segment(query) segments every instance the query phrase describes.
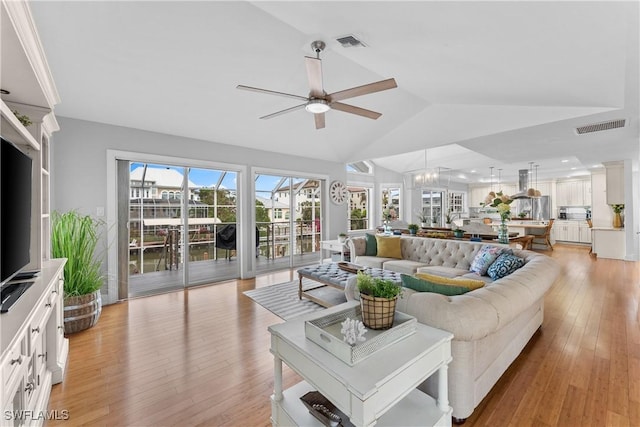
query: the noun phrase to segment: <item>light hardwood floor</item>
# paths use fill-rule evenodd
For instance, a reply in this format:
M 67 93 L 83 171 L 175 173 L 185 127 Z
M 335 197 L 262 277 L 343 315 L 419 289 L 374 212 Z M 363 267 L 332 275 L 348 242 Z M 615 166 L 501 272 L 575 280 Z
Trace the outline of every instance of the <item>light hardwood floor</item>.
M 244 290 L 294 279 L 294 272 L 285 271 L 262 275 L 254 280 L 235 281 L 133 300 L 105 307 L 98 325 L 89 330 L 70 336 L 70 354 L 64 382 L 53 387 L 49 410 L 69 410 L 70 420 L 50 421 L 47 425 L 133 426 L 186 425 L 219 426 L 269 426 L 270 398 L 273 386 L 273 359 L 270 353 L 267 326 L 282 321 L 242 294 Z M 640 426 L 640 263 L 591 258 L 585 247 L 556 245 L 554 251 L 547 253 L 561 263 L 564 270 L 545 298 L 544 325 L 463 426 Z M 285 388 L 301 379 L 285 366 L 284 373 Z

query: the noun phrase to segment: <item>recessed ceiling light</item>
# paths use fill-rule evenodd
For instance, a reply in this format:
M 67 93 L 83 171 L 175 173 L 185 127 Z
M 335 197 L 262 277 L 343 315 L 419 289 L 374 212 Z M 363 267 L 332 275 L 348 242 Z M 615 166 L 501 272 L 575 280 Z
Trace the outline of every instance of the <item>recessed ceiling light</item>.
M 577 168 L 576 167 L 572 167 L 571 170 L 576 170 Z
M 475 173 L 478 172 L 474 169 L 473 169 L 469 172 L 471 173 Z
M 560 161 L 563 163 L 566 163 L 570 161 L 566 159 L 564 159 Z

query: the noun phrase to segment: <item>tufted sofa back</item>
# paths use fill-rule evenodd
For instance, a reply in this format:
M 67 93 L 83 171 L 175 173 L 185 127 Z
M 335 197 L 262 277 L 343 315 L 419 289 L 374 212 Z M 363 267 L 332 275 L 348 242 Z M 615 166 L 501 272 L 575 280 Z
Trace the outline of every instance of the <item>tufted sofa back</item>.
M 442 266 L 468 270 L 478 250 L 486 243 L 482 242 L 475 242 L 407 236 L 400 236 L 402 258 L 408 260 L 424 263 L 430 265 Z M 352 254 L 352 259 L 365 254 L 366 244 L 366 238 L 363 236 L 349 238 L 349 244 Z

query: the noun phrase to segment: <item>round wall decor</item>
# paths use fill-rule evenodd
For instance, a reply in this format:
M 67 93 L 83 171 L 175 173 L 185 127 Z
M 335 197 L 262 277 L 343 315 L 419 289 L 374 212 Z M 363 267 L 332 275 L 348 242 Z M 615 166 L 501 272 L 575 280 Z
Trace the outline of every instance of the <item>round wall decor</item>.
M 330 185 L 329 191 L 332 202 L 336 204 L 342 204 L 346 202 L 348 194 L 347 189 L 344 183 L 335 179 Z

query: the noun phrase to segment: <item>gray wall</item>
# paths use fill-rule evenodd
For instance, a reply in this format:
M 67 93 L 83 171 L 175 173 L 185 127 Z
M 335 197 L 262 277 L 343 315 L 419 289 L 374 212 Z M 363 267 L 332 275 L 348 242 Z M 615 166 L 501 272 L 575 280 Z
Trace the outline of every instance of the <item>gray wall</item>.
M 107 150 L 115 150 L 175 157 L 177 163 L 182 159 L 193 159 L 295 172 L 303 176 L 314 175 L 325 175 L 331 180 L 338 179 L 346 182 L 346 172 L 344 164 L 286 155 L 169 135 L 93 122 L 62 117 L 58 117 L 61 130 L 53 135 L 51 147 L 51 202 L 52 210 L 63 212 L 72 209 L 76 209 L 85 214 L 96 216 L 98 207 L 104 207 L 108 213 L 107 186 Z M 326 216 L 325 233 L 324 238 L 332 238 L 345 229 L 347 221 L 347 211 L 345 207 L 327 203 L 325 212 Z M 252 179 L 245 179 L 240 181 L 248 186 Z M 246 192 L 246 188 L 237 189 Z M 102 241 L 102 247 L 108 246 Z

